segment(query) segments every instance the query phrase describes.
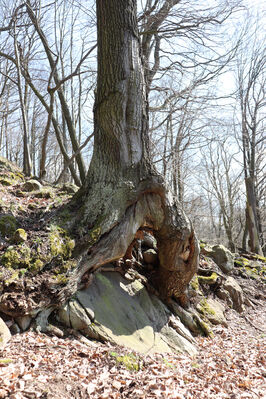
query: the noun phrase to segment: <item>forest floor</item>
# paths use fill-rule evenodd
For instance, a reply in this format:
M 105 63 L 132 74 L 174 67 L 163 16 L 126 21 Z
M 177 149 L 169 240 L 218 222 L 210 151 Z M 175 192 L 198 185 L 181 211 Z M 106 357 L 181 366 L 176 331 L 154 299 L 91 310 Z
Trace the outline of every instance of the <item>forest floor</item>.
M 97 342 L 85 343 L 70 332 L 68 336 L 61 338 L 30 331 L 13 335 L 4 349 L 0 350 L 0 398 L 22 399 L 27 398 L 67 399 L 86 398 L 96 399 L 129 398 L 139 399 L 144 398 L 194 399 L 223 398 L 229 399 L 266 398 L 265 340 L 266 334 L 265 310 L 262 295 L 256 302 L 256 306 L 249 306 L 242 315 L 227 307 L 226 314 L 228 327 L 219 326 L 213 327 L 214 334 L 213 338 L 197 337 L 198 354 L 192 357 L 186 354 L 142 355 L 123 348 Z M 28 234 L 28 242 L 34 244 L 34 240 L 43 234 L 42 222 L 45 215 L 68 201 L 72 195 L 54 188 L 51 195 L 47 194 L 37 197 L 36 193 L 20 192 L 24 182 L 16 180 L 7 186 L 6 174 L 1 174 L 0 189 L 0 213 L 14 215 Z M 0 257 L 10 244 L 9 240 L 0 239 Z M 246 279 L 246 288 L 256 290 L 256 281 Z M 15 172 L 11 168 L 9 179 L 14 180 Z
M 4 350 L 0 351 L 0 398 L 22 399 L 26 398 L 69 399 L 83 398 L 104 399 L 132 398 L 136 399 L 147 398 L 190 399 L 224 398 L 229 399 L 266 398 L 265 338 L 266 334 L 265 309 L 262 302 L 254 309 L 249 308 L 242 316 L 233 310 L 227 310 L 228 327 L 217 326 L 213 329 L 215 334 L 213 338 L 196 337 L 198 345 L 198 354 L 192 357 L 184 354 L 147 355 L 133 354 L 123 348 L 100 343 L 84 344 L 71 335 L 64 339 L 30 331 L 12 336 Z

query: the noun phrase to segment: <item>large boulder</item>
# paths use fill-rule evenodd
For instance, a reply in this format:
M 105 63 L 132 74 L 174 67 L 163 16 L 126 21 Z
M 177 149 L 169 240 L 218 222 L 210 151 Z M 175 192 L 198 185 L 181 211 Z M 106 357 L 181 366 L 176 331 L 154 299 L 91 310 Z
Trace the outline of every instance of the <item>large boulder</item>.
M 228 325 L 224 315 L 225 309 L 225 308 L 218 300 L 211 298 L 206 298 L 208 299 L 203 298 L 198 304 L 196 308 L 199 312 L 213 324 L 215 325 L 220 324 L 226 326 Z
M 231 298 L 233 303 L 233 307 L 236 311 L 240 313 L 244 311 L 245 310 L 244 303 L 245 299 L 244 298 L 243 292 L 241 288 L 237 282 L 233 277 L 228 277 L 223 285 L 223 289 L 227 291 L 229 294 Z
M 233 270 L 234 264 L 234 257 L 232 253 L 225 247 L 222 245 L 215 245 L 213 246 L 205 246 L 202 250 L 201 252 L 205 255 L 213 259 L 214 261 L 224 273 L 228 274 Z
M 10 333 L 9 329 L 3 320 L 0 317 L 0 349 L 3 349 L 4 347 L 11 337 L 11 333 Z
M 22 187 L 22 190 L 28 192 L 37 191 L 41 190 L 42 186 L 42 185 L 38 180 L 32 179 L 24 183 Z
M 178 318 L 172 315 L 169 310 L 156 296 L 149 294 L 140 280 L 128 281 L 117 272 L 98 272 L 90 286 L 84 290 L 77 292 L 76 296 L 57 312 L 59 320 L 65 324 L 80 331 L 85 335 L 91 338 L 106 341 L 126 347 L 132 350 L 144 353 L 186 352 L 192 354 L 197 353 L 194 339 Z

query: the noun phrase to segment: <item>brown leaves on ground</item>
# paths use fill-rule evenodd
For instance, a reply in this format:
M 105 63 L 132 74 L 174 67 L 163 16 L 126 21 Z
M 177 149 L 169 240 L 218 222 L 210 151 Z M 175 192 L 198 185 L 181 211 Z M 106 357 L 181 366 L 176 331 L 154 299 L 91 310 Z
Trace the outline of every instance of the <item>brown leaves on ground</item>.
M 88 346 L 71 337 L 63 339 L 30 332 L 14 336 L 0 355 L 0 398 L 20 399 L 24 398 L 71 399 L 78 398 L 105 399 L 132 398 L 136 399 L 147 398 L 167 398 L 171 399 L 218 398 L 234 399 L 263 398 L 266 394 L 264 359 L 265 354 L 264 341 L 265 334 L 260 331 L 263 324 L 263 308 L 261 305 L 248 316 L 253 326 L 231 309 L 227 315 L 229 322 L 229 329 L 219 326 L 215 328 L 215 338 L 197 338 L 199 352 L 197 356 L 179 355 L 171 354 L 146 356 L 135 354 L 135 359 L 140 367 L 138 371 L 131 371 L 112 354 L 114 350 L 119 356 L 130 353 L 124 349 L 102 344 Z M 259 326 L 259 330 L 253 327 Z

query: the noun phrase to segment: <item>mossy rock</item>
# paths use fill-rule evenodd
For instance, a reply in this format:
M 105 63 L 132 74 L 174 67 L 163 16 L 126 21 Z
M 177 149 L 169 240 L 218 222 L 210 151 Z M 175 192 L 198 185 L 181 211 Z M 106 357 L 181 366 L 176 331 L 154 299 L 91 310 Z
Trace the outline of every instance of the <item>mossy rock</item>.
M 261 261 L 265 263 L 266 263 L 266 257 L 259 255 L 256 254 L 255 257 L 256 258 Z
M 243 266 L 248 265 L 250 261 L 246 258 L 244 257 L 240 257 L 236 259 L 235 258 L 234 263 L 238 266 Z
M 4 186 L 12 186 L 13 182 L 12 180 L 7 177 L 2 177 L 1 175 L 0 180 L 0 184 L 2 184 Z
M 61 191 L 67 194 L 74 194 L 78 191 L 79 187 L 72 183 L 64 183 L 60 190 Z
M 197 306 L 197 310 L 210 322 L 215 325 L 220 324 L 227 326 L 227 323 L 225 318 L 224 315 L 225 308 L 224 307 L 221 303 L 214 299 L 210 298 L 206 299 L 207 298 L 203 298 Z
M 200 284 L 204 284 L 213 285 L 217 282 L 218 276 L 214 271 L 210 276 L 203 276 L 199 275 L 198 277 L 198 281 Z
M 49 199 L 53 198 L 54 195 L 52 190 L 50 189 L 44 188 L 39 191 L 34 193 L 34 195 L 36 198 L 40 198 Z
M 23 184 L 22 189 L 23 191 L 30 192 L 37 191 L 41 190 L 42 186 L 42 185 L 39 181 L 32 179 L 30 180 L 29 180 Z
M 0 218 L 0 233 L 2 236 L 3 237 L 10 237 L 14 234 L 17 229 L 17 222 L 16 218 L 12 215 L 1 215 Z
M 197 294 L 202 295 L 202 292 L 200 288 L 198 276 L 199 275 L 195 274 L 189 284 L 189 287 L 197 293 Z
M 13 236 L 13 242 L 17 244 L 22 243 L 26 241 L 27 241 L 27 234 L 25 230 L 21 228 L 20 228 L 16 230 Z

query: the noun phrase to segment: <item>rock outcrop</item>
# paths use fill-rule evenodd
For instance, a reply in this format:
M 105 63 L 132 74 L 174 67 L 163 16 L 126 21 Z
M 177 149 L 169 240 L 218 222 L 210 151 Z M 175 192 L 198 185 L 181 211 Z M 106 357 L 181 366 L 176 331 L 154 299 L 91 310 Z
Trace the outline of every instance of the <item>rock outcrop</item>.
M 222 245 L 214 245 L 212 246 L 206 246 L 202 248 L 201 253 L 213 259 L 216 264 L 218 265 L 222 272 L 228 274 L 233 270 L 234 264 L 234 257 L 232 253 L 225 247 Z
M 59 320 L 68 326 L 78 330 L 88 337 L 122 345 L 132 350 L 144 353 L 163 352 L 187 352 L 191 354 L 196 353 L 195 341 L 190 333 L 184 326 L 177 317 L 173 316 L 169 310 L 156 296 L 149 294 L 140 280 L 128 281 L 117 272 L 108 272 L 102 273 L 98 272 L 90 286 L 84 290 L 77 292 L 75 298 L 68 302 L 58 313 Z

